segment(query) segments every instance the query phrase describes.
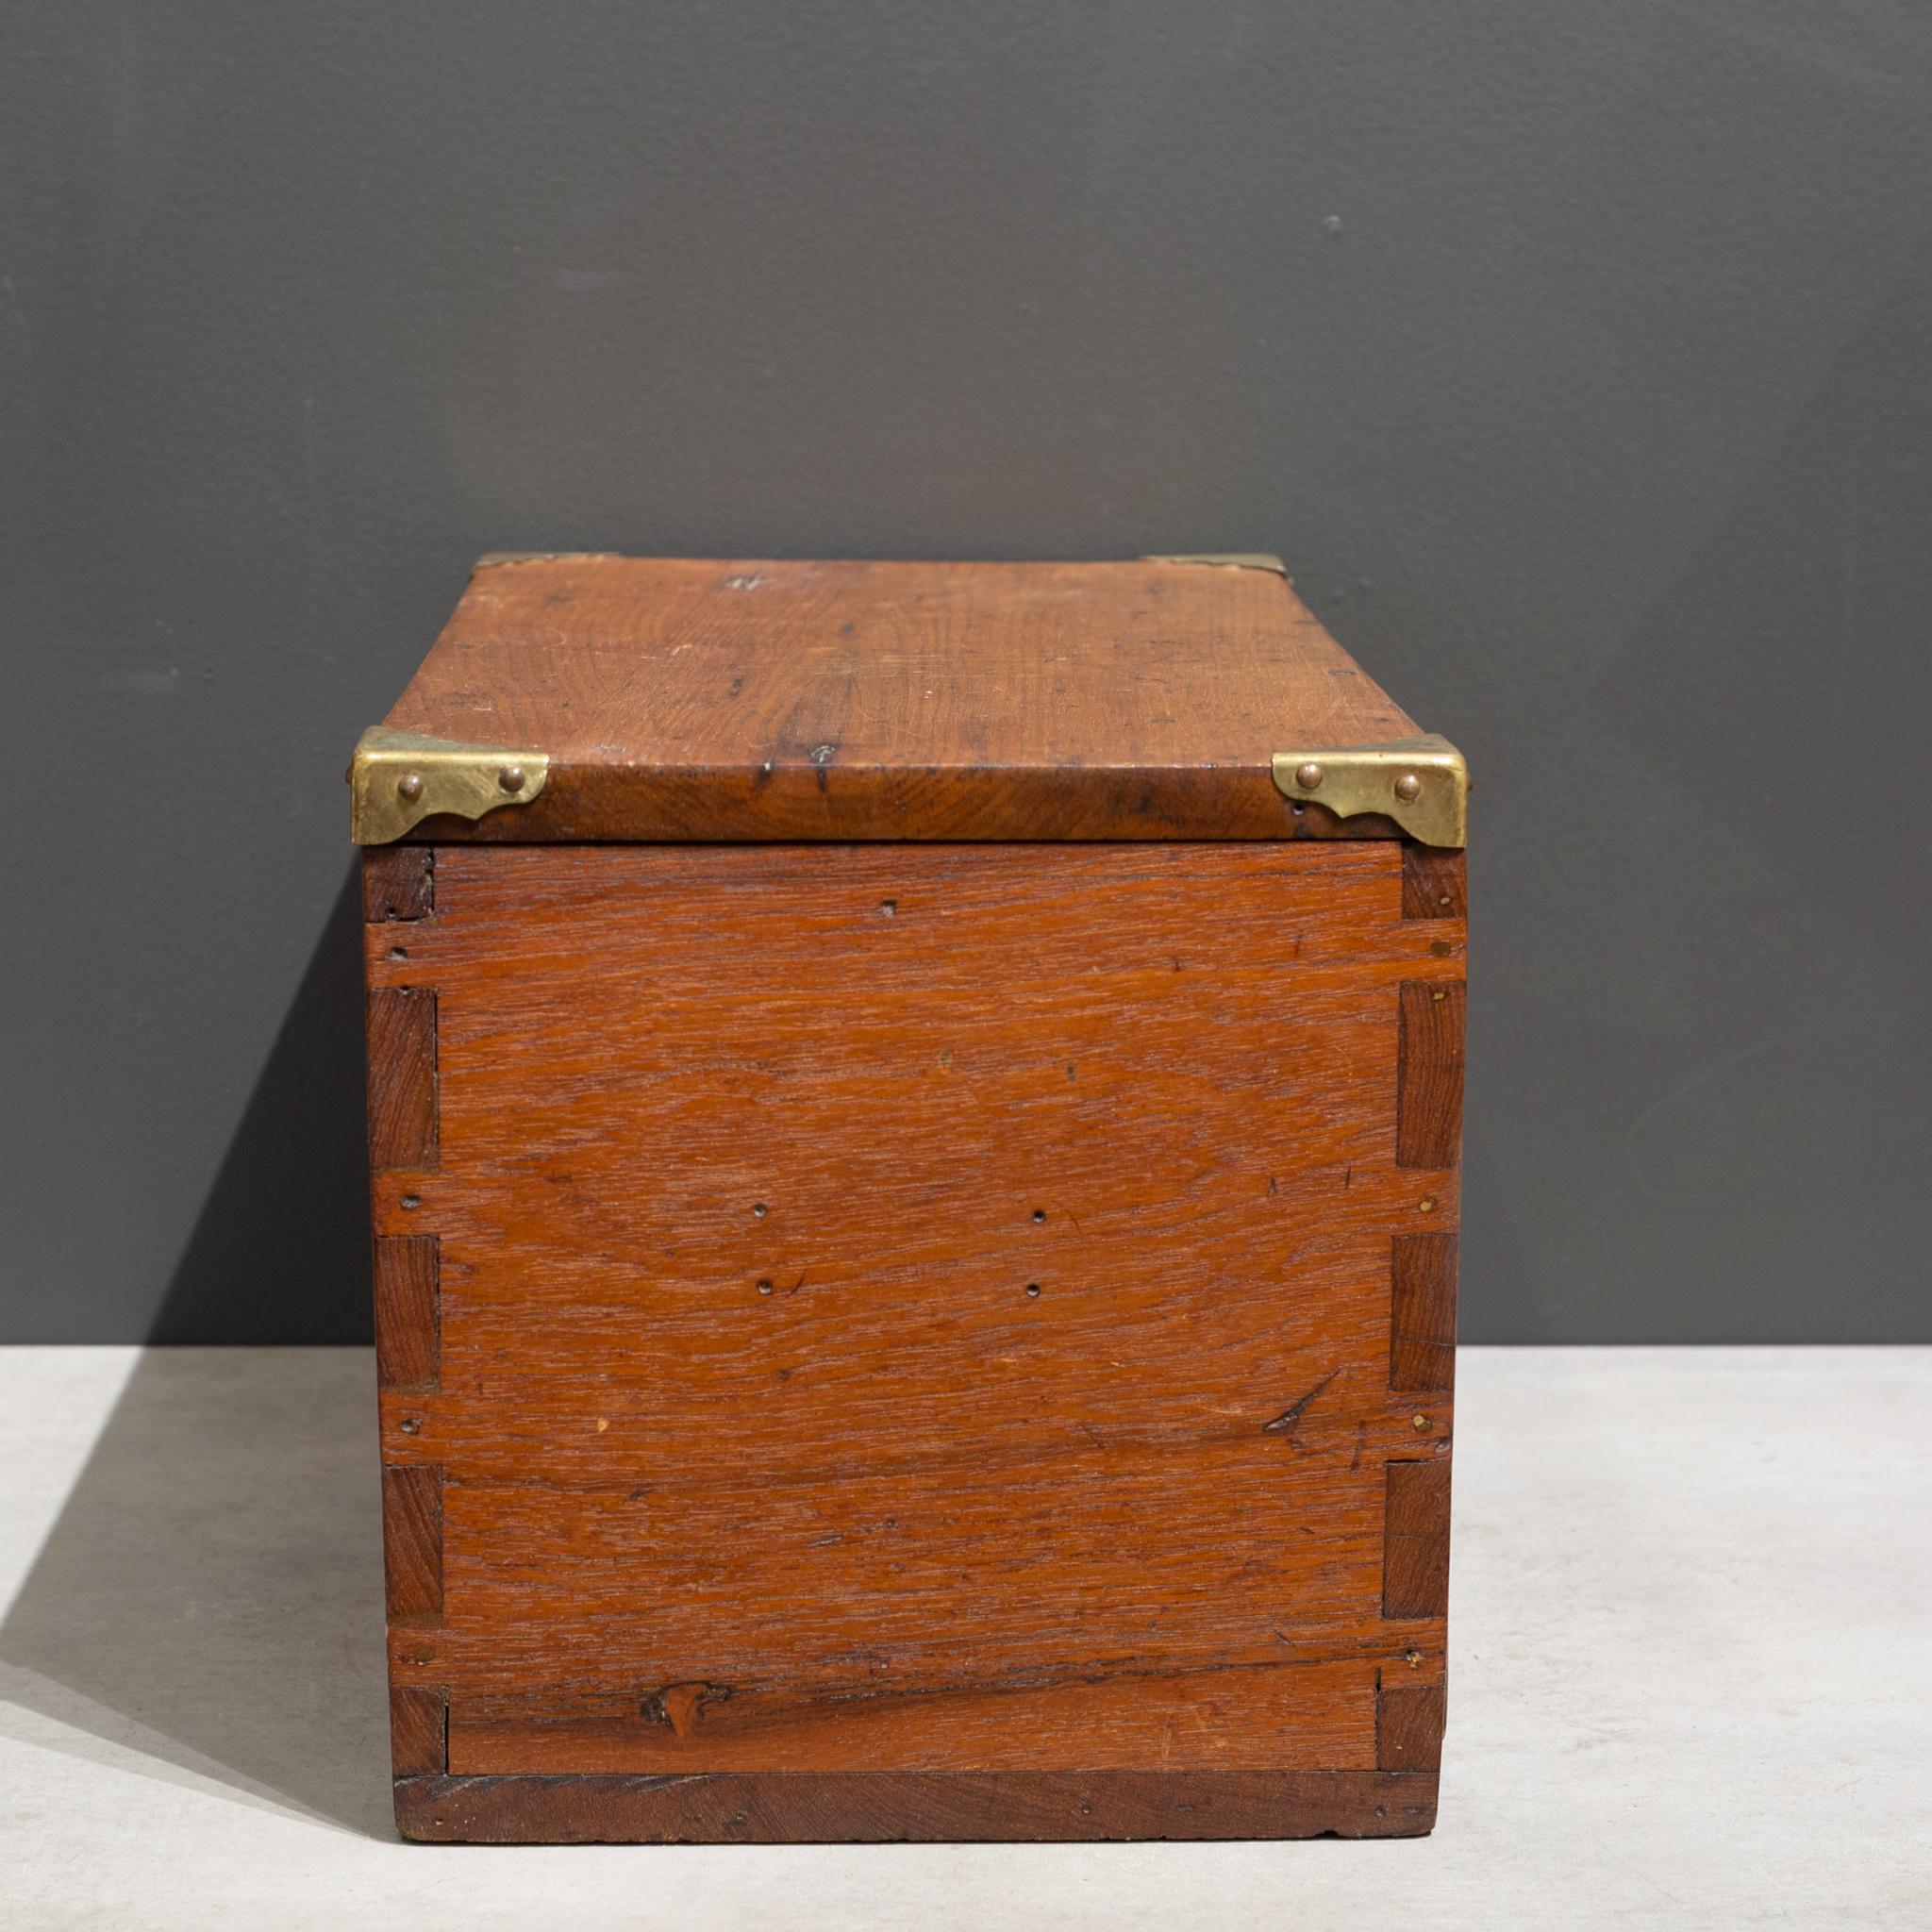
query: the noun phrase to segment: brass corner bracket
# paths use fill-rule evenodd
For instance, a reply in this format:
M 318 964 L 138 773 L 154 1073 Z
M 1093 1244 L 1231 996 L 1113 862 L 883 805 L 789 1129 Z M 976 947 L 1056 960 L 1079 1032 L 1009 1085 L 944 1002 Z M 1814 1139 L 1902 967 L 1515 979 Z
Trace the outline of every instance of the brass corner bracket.
M 1342 819 L 1365 813 L 1382 813 L 1421 843 L 1450 849 L 1466 846 L 1468 772 L 1464 757 L 1441 736 L 1427 735 L 1407 740 L 1341 748 L 1306 748 L 1274 753 L 1272 766 L 1275 786 L 1291 801 L 1319 804 Z
M 1268 553 L 1239 553 L 1205 554 L 1156 554 L 1143 557 L 1141 561 L 1265 571 L 1289 578 L 1290 574 L 1284 561 L 1279 556 Z
M 425 817 L 444 812 L 475 820 L 498 808 L 529 803 L 544 787 L 550 760 L 545 753 L 464 743 L 378 726 L 366 730 L 358 744 L 347 776 L 351 791 L 352 840 L 358 845 L 381 845 L 401 838 Z

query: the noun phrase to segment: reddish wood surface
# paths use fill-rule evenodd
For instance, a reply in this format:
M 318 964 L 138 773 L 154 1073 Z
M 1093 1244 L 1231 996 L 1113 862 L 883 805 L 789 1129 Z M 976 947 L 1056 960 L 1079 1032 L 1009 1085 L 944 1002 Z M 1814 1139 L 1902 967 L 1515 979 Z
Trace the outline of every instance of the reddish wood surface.
M 1379 1690 L 1377 1697 L 1377 1765 L 1384 1770 L 1435 1773 L 1439 1768 L 1446 1711 L 1444 1686 L 1439 1683 L 1392 1685 Z
M 1391 1310 L 1389 1387 L 1396 1391 L 1434 1391 L 1453 1388 L 1458 1238 L 1452 1233 L 1395 1236 L 1391 1245 Z
M 386 722 L 396 728 L 549 754 L 548 782 L 530 803 L 470 821 L 426 820 L 414 837 L 448 841 L 990 839 L 1394 837 L 1388 820 L 1345 821 L 1290 805 L 1272 783 L 1272 754 L 1409 737 L 1419 728 L 1355 665 L 1274 571 L 1149 562 L 1058 564 L 732 561 L 586 556 L 480 565 L 449 624 Z
M 1052 1840 L 1404 1837 L 1427 1833 L 1437 1811 L 1435 1774 L 1389 1772 L 1151 1772 L 792 1774 L 403 1777 L 395 1785 L 398 1825 L 415 1840 L 515 1842 L 757 1842 Z
M 433 991 L 414 986 L 371 990 L 365 1001 L 369 1086 L 369 1140 L 372 1170 L 434 1168 L 438 1158 L 437 1052 L 436 995 Z M 375 927 L 383 951 L 391 952 L 387 927 Z
M 439 1616 L 443 1607 L 442 1541 L 443 1504 L 441 1472 L 431 1466 L 397 1467 L 385 1464 L 382 1478 L 387 1607 L 391 1623 Z
M 1099 1765 L 1273 1769 L 1288 1762 L 1341 1768 L 1374 1762 L 1366 1719 L 1375 1666 L 1351 1662 L 1131 1670 L 1032 1679 L 1024 1672 L 988 1688 L 930 1683 L 895 1690 L 888 1681 L 739 1689 L 704 1683 L 672 1685 L 642 1697 L 458 1698 L 451 1709 L 448 1769 L 455 1774 L 557 1772 L 1085 1770 Z M 795 1587 L 783 1600 L 787 1614 L 799 1614 Z
M 1465 988 L 1460 981 L 1416 979 L 1403 984 L 1400 993 L 1400 1076 L 1397 1099 L 1397 1164 L 1404 1167 L 1443 1169 L 1455 1166 L 1459 1158 L 1464 1074 Z
M 445 1699 L 439 1690 L 410 1687 L 392 1688 L 390 1693 L 392 1769 L 398 1777 L 443 1774 L 447 1768 Z
M 1459 851 L 1425 847 L 1410 842 L 1404 847 L 1403 891 L 1405 918 L 1462 920 L 1466 915 L 1466 879 L 1465 854 Z
M 1425 1459 L 1395 1460 L 1387 1463 L 1386 1541 L 1381 1614 L 1388 1619 L 1441 1619 L 1446 1613 L 1449 1552 L 1450 1466 L 1445 1453 Z M 1446 1404 L 1443 1396 L 1431 1398 L 1430 1421 Z
M 362 854 L 361 879 L 365 921 L 371 924 L 417 921 L 433 911 L 433 848 L 425 846 L 392 845 L 366 848 Z M 393 938 L 391 943 L 404 942 Z
M 1460 986 L 1461 926 L 1406 919 L 1402 848 L 1365 844 L 446 849 L 401 958 L 387 921 L 369 926 L 371 999 L 433 1000 L 434 1030 L 397 1021 L 408 1045 L 372 1062 L 373 1119 L 430 1063 L 435 1168 L 379 1164 L 372 1185 L 380 1241 L 438 1245 L 438 1323 L 425 1330 L 420 1287 L 384 1298 L 404 1354 L 435 1333 L 440 1376 L 387 1374 L 383 1408 L 395 1684 L 448 1705 L 447 1781 L 402 1796 L 408 1828 L 440 1836 L 924 1836 L 1135 1835 L 1426 1829 L 1335 1786 L 1352 1825 L 1316 1824 L 1265 1781 L 1291 1769 L 1372 1777 L 1378 1761 L 1377 1672 L 1441 1685 L 1442 1608 L 1403 1607 L 1418 1586 L 1384 1536 L 1432 1537 L 1391 1473 L 1447 1453 L 1448 1398 L 1391 1389 L 1395 1254 L 1453 1230 L 1454 1198 L 1395 1162 L 1402 989 Z M 1118 1786 L 1093 1814 L 1066 1809 L 1097 1772 L 1140 1775 L 1208 1779 L 1211 1803 L 1173 1783 Z M 706 1773 L 704 1807 L 662 1796 L 692 1770 Z
M 374 1242 L 373 1270 L 376 1322 L 378 1384 L 384 1389 L 434 1387 L 440 1375 L 439 1288 L 439 1242 L 434 1236 L 378 1236 Z

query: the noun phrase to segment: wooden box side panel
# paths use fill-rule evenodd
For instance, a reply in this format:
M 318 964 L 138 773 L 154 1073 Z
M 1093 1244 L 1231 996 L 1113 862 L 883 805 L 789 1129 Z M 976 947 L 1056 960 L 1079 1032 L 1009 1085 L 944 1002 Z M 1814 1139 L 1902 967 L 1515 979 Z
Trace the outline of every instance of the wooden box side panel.
M 366 999 L 369 1141 L 372 1189 L 396 1188 L 398 1199 L 414 1200 L 423 1176 L 438 1159 L 438 1049 L 435 990 L 412 982 L 384 984 L 372 967 Z M 413 1231 L 375 1235 L 372 1260 L 379 1391 L 434 1392 L 441 1379 L 441 1244 L 435 1235 Z M 384 1456 L 381 1479 L 387 1611 L 390 1634 L 426 1648 L 442 1618 L 442 1478 L 437 1466 Z M 434 917 L 434 852 L 428 847 L 394 846 L 366 850 L 362 858 L 362 894 L 369 955 L 394 968 L 407 962 L 410 941 Z M 437 1682 L 400 1683 L 392 1672 L 390 1694 L 392 1764 L 397 1780 L 443 1774 L 447 1768 L 447 1695 Z
M 1403 1161 L 1398 1098 L 1407 1082 L 1413 999 L 1461 988 L 1460 891 L 1424 909 L 1400 846 L 441 852 L 433 894 L 378 891 L 370 931 L 373 1123 L 427 1082 L 437 1118 L 375 1175 L 399 1805 L 425 1836 L 1142 1836 L 1155 1785 L 1070 1815 L 1013 1779 L 1343 1776 L 1368 1831 L 1415 1830 L 1441 1719 L 1442 1603 L 1390 1588 L 1387 1529 L 1446 1515 L 1446 1488 L 1397 1497 L 1399 1466 L 1448 1465 L 1457 1150 L 1438 1125 L 1428 1168 Z M 1225 1786 L 1229 1835 L 1294 1835 L 1288 1788 Z M 658 1794 L 691 1773 L 745 1794 L 738 1825 Z M 561 1776 L 596 1799 L 584 1815 L 510 1795 Z M 434 1031 L 377 1024 L 384 996 L 433 1002 Z M 1008 1790 L 1008 1828 L 968 1829 L 994 1790 Z M 468 1778 L 503 1792 L 476 1811 Z

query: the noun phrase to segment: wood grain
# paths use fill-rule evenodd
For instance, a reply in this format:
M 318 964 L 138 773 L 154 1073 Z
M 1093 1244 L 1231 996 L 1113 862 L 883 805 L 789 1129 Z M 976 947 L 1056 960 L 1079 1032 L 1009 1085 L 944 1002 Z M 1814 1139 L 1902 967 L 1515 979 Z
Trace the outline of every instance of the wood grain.
M 1443 1685 L 1439 1684 L 1389 1686 L 1378 1690 L 1376 1702 L 1377 1766 L 1388 1771 L 1434 1773 L 1439 1770 L 1446 1710 L 1446 1696 Z
M 377 1236 L 374 1241 L 373 1265 L 378 1386 L 385 1390 L 402 1388 L 416 1391 L 434 1389 L 440 1377 L 439 1242 L 435 1236 Z
M 1387 1388 L 1391 1239 L 1430 1228 L 1394 1161 L 1395 999 L 1403 982 L 1461 974 L 1402 912 L 1400 848 L 1372 844 L 450 849 L 439 854 L 436 908 L 399 963 L 372 930 L 371 986 L 436 991 L 441 1170 L 378 1180 L 377 1226 L 434 1234 L 441 1247 L 441 1390 L 391 1391 L 384 1404 L 386 1462 L 440 1473 L 441 1625 L 397 1635 L 396 1681 L 449 1690 L 451 1767 L 474 1774 L 821 1769 L 1374 1768 L 1374 1672 L 1415 1649 L 1440 1673 L 1441 1631 L 1388 1630 L 1382 1614 L 1385 1460 L 1416 1448 L 1410 1402 Z
M 442 1472 L 431 1466 L 384 1467 L 382 1487 L 387 1607 L 391 1622 L 439 1617 L 443 1607 L 442 1523 L 443 1513 Z
M 1400 992 L 1400 1032 L 1397 1108 L 1397 1165 L 1407 1168 L 1448 1169 L 1458 1164 L 1464 1080 L 1465 989 L 1461 981 L 1418 980 L 1404 983 Z
M 404 1835 L 414 1840 L 513 1842 L 768 1842 L 1190 1840 L 1404 1837 L 1427 1833 L 1435 1819 L 1438 1782 L 1434 1774 L 1371 1771 L 1174 1772 L 1144 1771 L 1073 1774 L 800 1774 L 406 1778 L 396 1783 L 396 1819 Z
M 1398 1235 L 1391 1241 L 1391 1313 L 1388 1386 L 1394 1391 L 1434 1391 L 1453 1388 L 1455 1353 L 1457 1236 L 1440 1233 Z
M 365 1000 L 368 1069 L 370 1161 L 372 1169 L 433 1169 L 438 1162 L 439 1123 L 437 1086 L 437 1012 L 435 992 L 418 986 L 370 990 Z
M 1050 1683 L 1035 1671 L 991 1689 L 971 1689 L 955 1682 L 898 1688 L 875 1674 L 869 1683 L 834 1682 L 817 1696 L 786 1687 L 742 1691 L 706 1682 L 669 1685 L 639 1696 L 460 1699 L 451 1712 L 448 1770 L 460 1774 L 790 1771 L 1079 1771 L 1157 1765 L 1166 1768 L 1274 1769 L 1285 1763 L 1372 1769 L 1376 1761 L 1370 1705 L 1376 1666 L 1364 1662 L 1304 1666 L 1274 1661 L 1252 1667 L 1107 1673 L 1089 1663 Z
M 1403 856 L 1403 916 L 1413 919 L 1464 919 L 1466 915 L 1466 872 L 1464 852 L 1428 847 L 1411 842 L 1405 844 Z
M 361 882 L 365 923 L 372 924 L 415 922 L 433 913 L 433 848 L 414 844 L 366 848 L 361 855 Z
M 1400 1096 L 1439 1076 L 1409 1072 L 1417 995 L 1462 991 L 1461 922 L 1414 914 L 1399 843 L 446 847 L 436 854 L 434 906 L 367 928 L 385 1489 L 399 1816 L 411 1836 L 534 1839 L 1240 1836 L 1428 1829 L 1427 1703 L 1441 1688 L 1450 1401 L 1401 1377 L 1442 1373 L 1444 1262 L 1452 1324 L 1455 1198 L 1400 1163 Z
M 396 728 L 548 753 L 549 780 L 530 804 L 469 821 L 426 820 L 413 837 L 458 841 L 1106 839 L 1392 837 L 1389 821 L 1341 822 L 1291 806 L 1272 783 L 1275 750 L 1387 741 L 1418 729 L 1325 633 L 1277 572 L 1165 563 L 992 563 L 739 561 L 589 557 L 547 558 L 479 566 L 449 624 L 386 722 Z
M 443 1774 L 447 1769 L 446 1726 L 446 1700 L 439 1690 L 397 1686 L 390 1691 L 392 1770 L 397 1777 Z
M 1424 1460 L 1390 1461 L 1386 1467 L 1386 1538 L 1381 1612 L 1388 1619 L 1441 1618 L 1446 1612 L 1449 1555 L 1450 1465 L 1445 1455 Z

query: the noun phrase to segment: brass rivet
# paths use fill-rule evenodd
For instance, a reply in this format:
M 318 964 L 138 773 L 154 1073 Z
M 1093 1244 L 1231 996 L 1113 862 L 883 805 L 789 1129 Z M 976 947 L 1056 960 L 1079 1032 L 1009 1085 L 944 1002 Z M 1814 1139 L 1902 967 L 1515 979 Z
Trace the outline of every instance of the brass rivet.
M 1429 1425 L 1429 1419 L 1425 1414 L 1418 1413 L 1411 1417 L 1412 1426 L 1419 1431 L 1426 1430 Z
M 1441 907 L 1449 908 L 1453 903 L 1452 895 L 1444 893 L 1439 896 L 1438 902 Z
M 1320 788 L 1325 774 L 1324 768 L 1319 762 L 1309 761 L 1302 764 L 1297 770 L 1295 776 L 1298 788 L 1310 791 Z
M 1432 991 L 1431 995 L 1432 1001 L 1440 1002 L 1444 1000 L 1446 996 L 1444 990 L 1437 989 Z
M 404 774 L 398 779 L 396 789 L 399 796 L 408 801 L 414 801 L 422 796 L 425 787 L 425 781 L 420 774 L 410 772 Z
M 521 791 L 526 782 L 526 774 L 523 766 L 511 764 L 503 768 L 498 773 L 498 784 L 505 792 L 513 794 Z
M 1438 1205 L 1436 1197 L 1432 1195 L 1425 1195 L 1419 1203 L 1419 1210 L 1424 1213 L 1431 1213 L 1435 1211 Z
M 1422 789 L 1422 779 L 1414 773 L 1403 773 L 1395 781 L 1393 790 L 1397 797 L 1405 801 L 1412 801 L 1418 797 Z

